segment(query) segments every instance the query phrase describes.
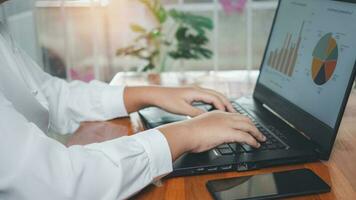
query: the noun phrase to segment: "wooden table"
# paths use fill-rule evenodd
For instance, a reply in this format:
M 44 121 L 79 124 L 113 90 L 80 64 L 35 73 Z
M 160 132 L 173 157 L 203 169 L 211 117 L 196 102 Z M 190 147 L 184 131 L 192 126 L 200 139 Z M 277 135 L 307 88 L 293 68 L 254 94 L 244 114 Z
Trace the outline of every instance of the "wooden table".
M 319 175 L 325 181 L 332 187 L 332 192 L 325 194 L 296 198 L 294 199 L 356 199 L 356 96 L 356 92 L 354 91 L 351 96 L 334 146 L 333 152 L 329 161 L 286 166 L 275 167 L 245 172 L 235 172 L 217 173 L 205 175 L 186 177 L 173 178 L 164 180 L 161 186 L 150 185 L 131 199 L 152 199 L 156 200 L 165 199 L 190 199 L 194 200 L 199 199 L 212 199 L 205 186 L 206 181 L 219 178 L 235 177 L 256 174 L 267 173 L 300 168 L 309 168 Z M 134 74 L 127 74 L 119 73 L 113 80 L 112 84 L 141 85 L 147 84 L 147 79 L 159 84 L 172 86 L 183 85 L 197 85 L 212 88 L 220 91 L 233 98 L 252 93 L 254 85 L 258 72 L 232 72 L 210 73 L 206 72 L 176 73 L 167 73 L 160 77 L 152 76 L 147 77 Z M 80 129 L 69 140 L 68 145 L 79 144 L 86 144 L 104 141 L 126 135 L 130 135 L 143 130 L 142 124 L 137 114 L 133 113 L 129 118 L 118 119 L 107 122 L 103 122 L 83 123 Z

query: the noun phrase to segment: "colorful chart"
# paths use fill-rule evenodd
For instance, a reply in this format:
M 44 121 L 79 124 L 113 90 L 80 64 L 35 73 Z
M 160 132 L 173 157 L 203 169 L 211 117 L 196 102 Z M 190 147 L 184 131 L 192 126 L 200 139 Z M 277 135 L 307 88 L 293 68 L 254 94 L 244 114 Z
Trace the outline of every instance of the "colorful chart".
M 302 34 L 305 22 L 304 21 L 299 31 L 299 34 L 297 39 L 294 43 L 292 39 L 293 37 L 292 33 L 287 33 L 282 47 L 273 51 L 271 51 L 268 60 L 268 65 L 275 70 L 279 71 L 280 72 L 289 77 L 293 75 L 297 60 L 298 56 L 299 49 L 301 45 L 302 38 Z
M 336 68 L 337 64 L 338 56 L 338 48 L 336 40 L 333 38 L 332 33 L 328 33 L 321 38 L 315 48 L 313 52 L 312 73 L 312 77 L 316 85 L 322 85 L 329 81 L 332 77 Z

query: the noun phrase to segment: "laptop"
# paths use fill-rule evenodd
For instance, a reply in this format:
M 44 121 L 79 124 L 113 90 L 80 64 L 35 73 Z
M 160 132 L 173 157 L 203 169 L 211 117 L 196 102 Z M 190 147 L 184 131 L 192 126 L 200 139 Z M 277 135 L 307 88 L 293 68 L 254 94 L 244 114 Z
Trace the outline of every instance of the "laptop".
M 182 176 L 227 171 L 244 171 L 280 165 L 310 162 L 329 159 L 333 146 L 351 90 L 356 70 L 356 0 L 280 0 L 274 19 L 271 31 L 262 62 L 258 79 L 252 96 L 240 98 L 232 101 L 233 105 L 238 112 L 251 118 L 261 132 L 267 136 L 267 140 L 258 150 L 247 145 L 235 143 L 221 145 L 206 152 L 194 154 L 190 153 L 185 154 L 175 161 L 173 165 L 173 172 L 168 176 Z M 148 128 L 154 128 L 163 124 L 187 119 L 187 117 L 172 114 L 151 106 L 138 112 Z M 196 104 L 196 106 L 206 110 L 212 110 L 212 105 Z

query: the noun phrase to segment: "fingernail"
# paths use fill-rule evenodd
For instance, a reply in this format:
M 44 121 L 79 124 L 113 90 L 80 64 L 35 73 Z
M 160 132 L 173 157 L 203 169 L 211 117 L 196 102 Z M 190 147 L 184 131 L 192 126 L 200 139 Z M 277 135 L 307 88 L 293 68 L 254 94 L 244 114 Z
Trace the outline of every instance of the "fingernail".
M 258 149 L 261 145 L 260 143 L 257 143 L 257 144 Z
M 263 142 L 264 141 L 267 139 L 266 136 L 262 135 Z

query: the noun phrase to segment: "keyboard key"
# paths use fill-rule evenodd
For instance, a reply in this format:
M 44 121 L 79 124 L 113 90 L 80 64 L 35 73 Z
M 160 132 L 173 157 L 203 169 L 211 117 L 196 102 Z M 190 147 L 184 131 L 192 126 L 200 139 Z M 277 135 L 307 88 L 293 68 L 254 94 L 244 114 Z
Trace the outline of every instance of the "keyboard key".
M 234 152 L 237 153 L 247 152 L 251 152 L 259 150 L 279 149 L 287 147 L 276 138 L 276 136 L 280 139 L 286 139 L 285 135 L 279 131 L 279 130 L 272 126 L 267 126 L 268 130 L 263 126 L 253 117 L 247 112 L 237 103 L 233 103 L 234 108 L 241 114 L 249 117 L 255 125 L 260 132 L 265 135 L 267 139 L 265 143 L 261 143 L 261 147 L 257 149 L 245 144 L 243 145 L 238 145 L 240 144 L 235 145 L 229 144 Z M 276 135 L 271 135 L 270 131 L 274 133 Z
M 223 148 L 229 148 L 231 147 L 227 144 L 223 144 L 221 145 L 220 145 L 216 148 L 220 148 L 218 149 Z
M 262 144 L 260 148 L 256 149 L 259 150 L 268 150 L 268 146 L 263 144 Z
M 277 149 L 277 145 L 275 144 L 267 144 L 268 149 L 272 149 L 270 150 L 274 149 Z
M 278 149 L 284 149 L 286 146 L 281 143 L 278 143 L 276 144 Z
M 229 145 L 234 152 L 238 154 L 239 153 L 244 153 L 245 151 L 240 144 L 236 143 L 233 143 L 229 144 Z
M 245 144 L 240 145 L 243 147 L 246 152 L 252 152 L 256 150 L 256 149 L 246 144 Z
M 273 143 L 273 141 L 271 140 L 266 140 L 264 144 L 267 144 L 268 145 Z
M 218 149 L 221 154 L 224 155 L 229 155 L 233 154 L 233 152 L 231 148 L 220 148 Z

